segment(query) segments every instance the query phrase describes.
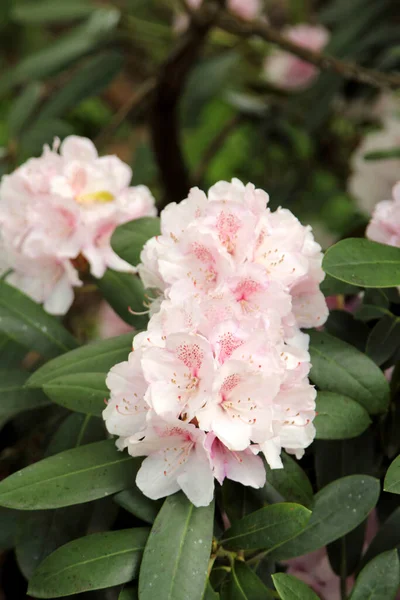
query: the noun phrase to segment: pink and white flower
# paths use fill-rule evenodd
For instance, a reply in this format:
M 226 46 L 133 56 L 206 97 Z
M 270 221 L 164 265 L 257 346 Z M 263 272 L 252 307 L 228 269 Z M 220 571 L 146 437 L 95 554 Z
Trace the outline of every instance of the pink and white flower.
M 288 90 L 294 90 L 303 89 L 311 84 L 317 76 L 319 72 L 318 68 L 311 64 L 286 51 L 278 49 L 273 51 L 265 60 L 264 69 L 265 75 L 270 82 L 279 87 Z M 316 26 L 305 24 L 298 24 L 298 25 L 286 27 L 281 33 L 295 44 L 314 51 L 319 52 L 326 46 L 329 40 L 330 36 L 329 32 L 322 26 Z
M 367 237 L 374 241 L 398 247 L 400 247 L 400 181 L 397 182 L 392 191 L 393 200 L 384 200 L 376 205 L 366 232 Z
M 226 5 L 227 10 L 231 12 L 238 17 L 246 21 L 254 20 L 258 16 L 259 16 L 262 10 L 262 0 L 227 0 Z M 189 22 L 189 18 L 187 14 L 183 13 L 180 13 L 175 16 L 173 26 L 175 33 L 181 33 L 187 29 Z M 187 0 L 187 4 L 190 9 L 195 10 L 199 9 L 203 0 Z
M 182 489 L 196 505 L 211 501 L 214 477 L 220 484 L 226 477 L 254 487 L 263 486 L 266 472 L 258 452 L 262 452 L 271 468 L 282 468 L 280 453 L 283 448 L 300 458 L 314 438 L 315 390 L 308 380 L 309 369 L 308 337 L 298 327 L 321 325 L 327 317 L 326 303 L 318 288 L 323 276 L 321 251 L 309 228 L 303 227 L 290 211 L 279 209 L 273 213 L 267 207 L 268 195 L 252 185 L 234 181 L 215 184 L 207 195 L 195 188 L 180 205 L 170 204 L 161 215 L 161 235 L 148 241 L 142 252 L 139 270 L 145 285 L 159 288 L 161 301 L 155 307 L 146 331 L 135 336 L 133 356 L 107 379 L 112 398 L 104 414 L 108 431 L 119 435 L 118 448 L 128 447 L 130 454 L 146 456 L 136 482 L 149 497 L 160 497 Z M 132 361 L 132 377 L 138 377 L 137 384 L 126 387 L 126 408 L 121 409 L 127 370 Z M 127 427 L 119 423 L 125 414 Z
M 3 178 L 0 187 L 0 231 L 6 264 L 14 271 L 8 280 L 19 287 L 37 301 L 43 303 L 46 310 L 54 314 L 65 314 L 73 301 L 73 288 L 80 285 L 79 274 L 76 268 L 76 259 L 81 258 L 88 264 L 91 274 L 98 278 L 102 277 L 106 269 L 111 268 L 119 271 L 136 272 L 133 268 L 114 253 L 110 243 L 111 235 L 118 225 L 146 215 L 155 215 L 154 200 L 148 189 L 142 186 L 129 187 L 132 173 L 130 167 L 114 156 L 99 157 L 96 149 L 90 140 L 71 135 L 60 145 L 56 141 L 52 149 L 46 146 L 41 157 L 30 159 L 10 175 Z

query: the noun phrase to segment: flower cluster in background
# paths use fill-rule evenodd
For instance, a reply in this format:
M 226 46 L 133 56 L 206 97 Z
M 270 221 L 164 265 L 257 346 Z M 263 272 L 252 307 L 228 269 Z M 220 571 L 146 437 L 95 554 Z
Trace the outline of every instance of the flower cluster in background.
M 111 392 L 110 400 L 103 414 L 109 432 L 118 436 L 118 448 L 126 448 L 132 456 L 146 456 L 136 480 L 138 487 L 150 498 L 163 497 L 182 489 L 195 505 L 207 505 L 213 497 L 214 477 L 221 483 L 226 477 L 257 488 L 265 483 L 265 470 L 258 452 L 263 452 L 271 468 L 281 468 L 281 447 L 300 458 L 314 437 L 315 390 L 308 380 L 309 368 L 308 337 L 299 328 L 321 326 L 327 317 L 327 305 L 318 287 L 324 276 L 321 266 L 322 255 L 309 227 L 304 227 L 289 210 L 280 208 L 272 213 L 267 207 L 269 195 L 251 185 L 232 180 L 218 183 L 209 190 L 208 196 L 197 188 L 191 190 L 188 198 L 179 204 L 170 204 L 161 215 L 161 235 L 149 240 L 142 251 L 139 272 L 146 287 L 159 290 L 162 294 L 146 331 L 137 335 L 128 361 L 115 366 L 108 375 L 107 384 Z
M 267 58 L 264 64 L 264 71 L 265 75 L 269 81 L 278 87 L 288 90 L 293 90 L 302 89 L 310 85 L 318 75 L 319 71 L 315 66 L 283 50 L 277 49 L 272 52 Z M 298 24 L 298 25 L 286 27 L 282 32 L 283 35 L 296 44 L 305 48 L 318 52 L 322 51 L 329 41 L 330 35 L 327 29 L 322 26 L 316 26 L 305 24 Z
M 101 278 L 107 267 L 121 271 L 135 271 L 132 267 L 113 252 L 110 243 L 111 234 L 119 224 L 141 217 L 156 214 L 155 203 L 150 191 L 145 186 L 129 187 L 132 175 L 131 168 L 115 156 L 99 157 L 96 148 L 89 139 L 70 135 L 60 146 L 57 141 L 52 148 L 46 147 L 41 157 L 30 159 L 10 175 L 4 177 L 0 186 L 1 209 L 0 214 L 0 229 L 3 268 L 13 270 L 7 280 L 43 305 L 46 311 L 55 314 L 65 314 L 71 305 L 74 297 L 73 287 L 82 285 L 79 275 L 79 267 L 88 268 L 94 277 Z
M 262 0 L 227 0 L 226 7 L 231 13 L 244 20 L 252 20 L 259 16 L 262 10 Z M 185 30 L 189 23 L 189 16 L 184 13 L 180 13 L 175 17 L 174 24 L 174 28 L 175 32 L 179 33 Z M 203 0 L 187 0 L 187 6 L 192 10 L 198 9 L 201 5 Z

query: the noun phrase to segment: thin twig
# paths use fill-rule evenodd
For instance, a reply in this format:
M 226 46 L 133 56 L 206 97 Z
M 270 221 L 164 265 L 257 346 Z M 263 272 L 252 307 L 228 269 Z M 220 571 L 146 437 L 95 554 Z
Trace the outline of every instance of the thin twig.
M 153 147 L 165 193 L 160 209 L 170 202 L 178 202 L 185 198 L 191 186 L 188 172 L 182 150 L 179 129 L 179 105 L 182 93 L 189 74 L 198 57 L 208 33 L 217 17 L 220 7 L 219 2 L 210 1 L 204 3 L 191 19 L 188 29 L 179 41 L 177 46 L 160 69 L 153 97 L 150 125 Z
M 328 55 L 319 53 L 298 45 L 262 21 L 245 22 L 235 18 L 227 13 L 225 13 L 218 19 L 218 25 L 224 30 L 232 34 L 247 37 L 255 36 L 263 39 L 268 42 L 272 43 L 323 70 L 328 70 L 338 74 L 347 79 L 355 80 L 379 88 L 396 88 L 400 87 L 400 73 L 384 73 L 376 70 L 365 68 L 355 63 L 340 60 Z
M 96 138 L 95 142 L 98 147 L 104 146 L 113 136 L 119 127 L 127 117 L 132 115 L 148 103 L 151 96 L 155 88 L 156 82 L 156 77 L 150 77 L 139 86 L 121 107 L 108 124 L 100 133 Z
M 195 185 L 200 185 L 206 173 L 210 163 L 230 135 L 235 129 L 240 122 L 242 117 L 241 115 L 236 114 L 224 124 L 214 139 L 212 139 L 209 145 L 204 152 L 194 176 Z

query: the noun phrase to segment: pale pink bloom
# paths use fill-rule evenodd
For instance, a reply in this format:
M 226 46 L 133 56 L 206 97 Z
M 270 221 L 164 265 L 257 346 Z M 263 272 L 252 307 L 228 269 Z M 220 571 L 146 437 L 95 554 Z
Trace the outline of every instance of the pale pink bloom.
M 283 50 L 278 49 L 272 51 L 265 61 L 264 70 L 265 74 L 269 81 L 275 85 L 284 89 L 291 90 L 303 89 L 311 84 L 319 73 L 318 68 L 290 53 Z M 298 24 L 298 25 L 286 27 L 281 33 L 296 45 L 318 52 L 322 51 L 329 41 L 330 35 L 328 31 L 321 25 L 316 26 L 305 24 Z
M 400 247 L 400 180 L 392 189 L 393 200 L 384 200 L 376 205 L 370 222 L 366 231 L 366 236 L 371 240 L 385 244 Z
M 133 336 L 133 328 L 119 317 L 107 302 L 103 301 L 100 306 L 97 316 L 97 334 L 99 338 L 106 339 L 118 336 L 127 333 L 132 332 Z
M 209 452 L 214 475 L 218 482 L 222 485 L 225 478 L 256 488 L 261 488 L 265 484 L 266 476 L 265 469 L 261 458 L 254 453 L 250 447 L 243 451 L 231 451 L 211 432 L 207 434 L 205 445 Z
M 247 21 L 255 19 L 261 13 L 262 7 L 262 0 L 227 0 L 226 6 L 228 10 L 240 18 Z M 175 16 L 173 24 L 173 28 L 176 33 L 181 33 L 187 29 L 189 22 L 189 18 L 187 14 L 183 13 L 180 13 Z M 193 10 L 197 10 L 201 5 L 203 0 L 187 0 L 188 7 Z
M 161 498 L 174 493 L 181 489 L 195 506 L 206 506 L 212 501 L 214 490 L 214 479 L 209 454 L 205 447 L 206 436 L 204 432 L 189 423 L 177 420 L 171 423 L 166 423 L 157 417 L 153 417 L 149 421 L 145 431 L 126 439 L 123 444 L 132 456 L 147 456 L 143 462 L 136 478 L 136 484 L 145 495 L 153 499 Z
M 135 271 L 135 269 L 115 254 L 110 245 L 111 236 L 117 226 L 128 221 L 147 215 L 155 215 L 154 201 L 148 189 L 142 186 L 130 187 L 131 168 L 114 156 L 99 157 L 96 149 L 90 140 L 71 135 L 60 145 L 56 142 L 53 148 L 45 147 L 41 157 L 29 160 L 10 175 L 3 178 L 0 188 L 1 205 L 0 214 L 0 231 L 6 261 L 14 273 L 10 280 L 39 302 L 43 303 L 47 311 L 56 314 L 65 314 L 73 300 L 73 288 L 80 283 L 76 272 L 73 267 L 73 261 L 80 256 L 88 262 L 92 275 L 101 278 L 107 268 L 123 271 Z

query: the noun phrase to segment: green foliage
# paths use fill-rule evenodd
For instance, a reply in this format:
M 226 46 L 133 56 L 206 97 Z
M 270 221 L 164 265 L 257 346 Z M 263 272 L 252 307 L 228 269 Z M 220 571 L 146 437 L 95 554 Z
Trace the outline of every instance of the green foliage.
M 368 597 L 375 600 L 394 600 L 400 585 L 400 566 L 397 549 L 380 554 L 365 566 L 357 578 L 355 585 L 349 600 L 363 600 Z
M 310 509 L 313 499 L 312 486 L 306 474 L 296 461 L 283 451 L 281 457 L 284 469 L 272 469 L 265 463 L 267 478 L 267 482 L 274 487 L 277 492 L 281 495 L 284 500 L 301 504 Z
M 24 385 L 30 373 L 21 370 L 11 369 L 0 370 L 0 427 L 19 413 L 48 405 L 49 401 L 40 390 L 26 389 Z
M 115 231 L 112 237 L 111 243 L 114 250 L 119 256 L 133 266 L 137 266 L 140 262 L 140 254 L 146 241 L 152 237 L 160 234 L 160 226 L 159 219 L 155 217 L 145 217 L 119 226 Z
M 317 415 L 314 421 L 316 429 L 316 439 L 345 439 L 355 437 L 361 434 L 370 425 L 371 421 L 366 410 L 359 403 L 352 399 L 332 392 L 319 392 L 317 397 L 316 406 Z
M 108 302 L 119 316 L 127 323 L 138 329 L 145 329 L 148 320 L 147 315 L 133 313 L 142 313 L 148 311 L 144 287 L 140 279 L 136 276 L 132 274 L 118 272 L 108 269 L 101 280 L 97 280 L 97 284 L 103 296 Z
M 185 600 L 189 597 L 195 600 L 201 600 L 206 585 L 207 571 L 211 547 L 213 527 L 214 504 L 201 508 L 195 508 L 183 494 L 179 493 L 166 499 L 154 523 L 145 548 L 139 580 L 139 597 L 143 600 Z
M 271 600 L 272 596 L 259 577 L 244 563 L 240 561 L 236 561 L 232 566 L 230 588 L 230 598 L 233 600 Z
M 398 456 L 392 463 L 389 468 L 386 474 L 384 484 L 384 490 L 393 493 L 400 494 L 400 456 Z
M 282 600 L 317 600 L 318 598 L 316 594 L 304 583 L 295 577 L 283 573 L 279 573 L 272 576 L 276 588 L 279 593 Z

